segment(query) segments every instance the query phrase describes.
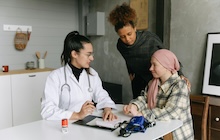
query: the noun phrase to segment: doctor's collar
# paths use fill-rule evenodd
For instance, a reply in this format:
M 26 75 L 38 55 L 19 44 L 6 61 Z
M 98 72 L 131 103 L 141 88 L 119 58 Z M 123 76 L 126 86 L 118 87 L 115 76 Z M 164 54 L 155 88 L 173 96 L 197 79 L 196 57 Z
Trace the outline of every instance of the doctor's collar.
M 73 75 L 75 76 L 78 81 L 79 81 L 79 77 L 82 72 L 84 68 L 79 69 L 79 68 L 76 67 L 69 62 L 68 64 L 72 70 Z

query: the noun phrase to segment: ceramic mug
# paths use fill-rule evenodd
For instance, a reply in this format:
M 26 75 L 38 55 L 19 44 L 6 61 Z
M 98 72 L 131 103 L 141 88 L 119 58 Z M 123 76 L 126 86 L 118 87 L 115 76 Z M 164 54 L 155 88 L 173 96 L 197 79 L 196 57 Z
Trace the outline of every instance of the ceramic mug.
M 2 68 L 3 73 L 4 72 L 8 72 L 9 70 L 9 66 L 7 65 L 3 65 Z

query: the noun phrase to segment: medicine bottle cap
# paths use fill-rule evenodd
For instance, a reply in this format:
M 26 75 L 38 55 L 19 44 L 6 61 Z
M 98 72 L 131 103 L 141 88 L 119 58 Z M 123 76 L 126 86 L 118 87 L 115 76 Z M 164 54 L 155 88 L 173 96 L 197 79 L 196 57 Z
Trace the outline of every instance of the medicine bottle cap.
M 68 126 L 68 119 L 62 119 L 62 126 Z

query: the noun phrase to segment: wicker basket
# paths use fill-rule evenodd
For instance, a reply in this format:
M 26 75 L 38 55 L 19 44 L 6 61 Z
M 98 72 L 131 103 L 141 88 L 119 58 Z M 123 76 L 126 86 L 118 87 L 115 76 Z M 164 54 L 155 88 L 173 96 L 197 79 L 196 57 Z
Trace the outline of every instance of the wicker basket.
M 26 33 L 22 33 L 21 29 L 19 27 L 18 30 L 16 32 L 14 41 L 15 45 L 15 47 L 17 50 L 21 50 L 25 49 L 28 41 L 28 35 Z

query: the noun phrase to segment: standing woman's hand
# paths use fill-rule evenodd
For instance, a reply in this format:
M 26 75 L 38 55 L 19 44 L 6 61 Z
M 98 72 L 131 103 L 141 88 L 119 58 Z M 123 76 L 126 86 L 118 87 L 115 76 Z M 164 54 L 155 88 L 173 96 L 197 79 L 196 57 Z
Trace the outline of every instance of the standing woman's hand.
M 180 75 L 181 79 L 185 80 L 188 88 L 189 92 L 191 92 L 191 84 L 189 80 L 187 80 L 189 79 L 184 76 L 182 74 L 181 77 Z
M 135 79 L 135 74 L 130 73 L 129 76 L 131 81 L 133 81 L 134 77 Z

